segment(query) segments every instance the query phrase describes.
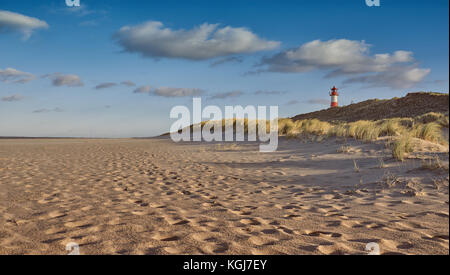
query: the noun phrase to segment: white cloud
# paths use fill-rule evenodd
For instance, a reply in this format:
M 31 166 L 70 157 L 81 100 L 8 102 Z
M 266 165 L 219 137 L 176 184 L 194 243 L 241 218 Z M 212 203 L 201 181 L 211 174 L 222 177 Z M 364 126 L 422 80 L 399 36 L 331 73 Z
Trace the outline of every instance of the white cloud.
M 359 41 L 343 39 L 325 41 L 315 40 L 304 44 L 296 48 L 287 50 L 270 57 L 263 58 L 262 62 L 258 66 L 265 67 L 256 72 L 268 72 L 300 73 L 318 70 L 323 70 L 327 72 L 327 77 L 345 76 L 354 75 L 346 83 L 369 82 L 378 86 L 387 86 L 393 88 L 397 88 L 410 87 L 423 79 L 429 73 L 429 69 L 420 69 L 410 63 L 414 61 L 411 51 L 396 51 L 391 54 L 387 53 L 370 55 L 370 46 L 363 41 Z M 361 76 L 361 74 L 375 73 L 374 75 L 368 76 Z M 401 77 L 395 81 L 394 77 Z
M 332 70 L 332 75 L 347 74 L 384 71 L 392 64 L 412 61 L 412 53 L 407 51 L 397 51 L 392 54 L 377 54 L 373 56 L 369 56 L 369 45 L 362 41 L 341 39 L 325 41 L 315 40 L 304 44 L 297 48 L 284 51 L 272 57 L 263 59 L 262 65 L 268 65 L 268 71 L 285 72 L 304 72 L 321 69 Z
M 6 83 L 10 82 L 15 83 L 26 83 L 31 81 L 35 79 L 37 77 L 33 75 L 33 74 L 25 72 L 20 71 L 12 68 L 7 68 L 4 70 L 0 70 L 0 81 L 6 82 Z
M 8 102 L 21 101 L 24 97 L 18 94 L 14 94 L 16 95 L 6 96 L 1 98 L 2 101 Z
M 170 97 L 180 97 L 197 96 L 201 95 L 205 93 L 203 90 L 195 88 L 177 88 L 163 87 L 159 87 L 153 91 L 153 94 L 157 96 Z
M 44 28 L 44 29 L 49 27 L 46 22 L 39 19 L 12 12 L 3 10 L 0 10 L 0 32 L 18 32 L 22 33 L 25 40 L 29 38 L 32 34 L 34 30 Z
M 52 81 L 52 85 L 58 87 L 62 86 L 75 87 L 84 86 L 84 84 L 81 80 L 81 78 L 77 75 L 71 74 L 63 75 L 65 74 L 55 73 L 53 74 L 46 75 L 43 77 L 49 77 Z
M 161 58 L 178 58 L 194 60 L 203 60 L 218 57 L 244 53 L 248 53 L 267 50 L 271 50 L 278 47 L 280 43 L 276 41 L 268 41 L 260 38 L 249 30 L 245 28 L 235 28 L 227 26 L 222 28 L 217 24 L 203 24 L 190 30 L 174 30 L 164 27 L 163 23 L 155 21 L 149 21 L 142 24 L 134 26 L 124 26 L 113 36 L 126 52 L 139 53 L 144 57 Z

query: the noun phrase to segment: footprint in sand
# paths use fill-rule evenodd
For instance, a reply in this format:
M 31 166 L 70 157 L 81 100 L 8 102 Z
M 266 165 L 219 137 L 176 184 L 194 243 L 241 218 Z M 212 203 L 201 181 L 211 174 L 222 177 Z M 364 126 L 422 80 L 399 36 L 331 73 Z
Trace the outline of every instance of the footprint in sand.
M 279 240 L 275 238 L 267 237 L 253 236 L 248 239 L 248 240 L 250 243 L 258 246 L 269 245 L 273 245 L 277 243 L 278 241 Z
M 205 246 L 205 251 L 209 254 L 220 254 L 225 253 L 228 251 L 229 247 L 230 246 L 226 243 L 217 243 L 215 244 L 209 244 Z
M 154 239 L 158 241 L 169 242 L 177 241 L 181 239 L 181 236 L 176 234 L 172 234 L 166 233 L 157 232 L 151 237 Z
M 67 214 L 60 211 L 52 211 L 48 213 L 48 216 L 51 218 L 60 218 L 66 216 L 67 216 Z
M 202 242 L 220 242 L 220 239 L 216 237 L 216 235 L 212 233 L 206 232 L 198 232 L 200 233 L 195 233 L 191 235 L 192 238 L 197 241 Z
M 245 219 L 241 219 L 240 222 L 247 225 L 261 225 L 261 223 L 255 219 L 251 218 L 247 218 Z
M 178 255 L 182 253 L 183 251 L 183 250 L 177 247 L 165 247 L 164 250 L 165 251 L 170 254 L 174 254 Z
M 330 232 L 320 231 L 310 231 L 306 230 L 304 235 L 315 237 L 319 237 L 324 236 L 335 238 L 339 238 L 343 235 L 339 233 Z
M 92 225 L 93 224 L 82 221 L 77 221 L 75 222 L 68 222 L 64 224 L 66 227 L 73 228 L 77 227 L 78 228 L 86 228 L 92 226 Z
M 182 225 L 190 223 L 190 221 L 182 218 L 180 217 L 165 217 L 165 219 L 169 224 L 174 225 Z

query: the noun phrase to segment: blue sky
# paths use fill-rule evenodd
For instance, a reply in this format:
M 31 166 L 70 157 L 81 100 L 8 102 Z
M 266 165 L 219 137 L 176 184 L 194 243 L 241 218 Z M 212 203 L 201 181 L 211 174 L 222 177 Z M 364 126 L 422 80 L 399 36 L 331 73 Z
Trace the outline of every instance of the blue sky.
M 151 136 L 168 131 L 171 123 L 169 116 L 170 108 L 176 105 L 192 105 L 192 96 L 201 95 L 204 104 L 227 105 L 279 105 L 280 115 L 284 117 L 326 108 L 329 100 L 328 91 L 334 84 L 340 88 L 340 105 L 372 98 L 389 98 L 415 91 L 448 92 L 449 42 L 449 1 L 381 0 L 381 7 L 368 7 L 363 0 L 329 1 L 324 0 L 310 1 L 155 1 L 81 0 L 81 8 L 67 7 L 64 0 L 38 1 L 14 0 L 0 0 L 0 136 L 55 136 L 120 137 Z M 105 89 L 95 89 L 99 85 Z

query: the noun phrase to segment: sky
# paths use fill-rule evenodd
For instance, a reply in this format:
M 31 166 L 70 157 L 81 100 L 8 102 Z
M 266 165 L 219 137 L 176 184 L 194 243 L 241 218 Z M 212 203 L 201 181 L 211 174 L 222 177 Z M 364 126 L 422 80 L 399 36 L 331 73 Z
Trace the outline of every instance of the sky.
M 312 0 L 308 1 L 230 0 L 200 1 L 80 0 L 80 7 L 69 7 L 64 0 L 0 0 L 0 136 L 71 137 L 141 137 L 154 136 L 168 131 L 173 120 L 169 115 L 172 107 L 182 104 L 192 109 L 192 97 L 201 97 L 203 105 L 216 105 L 223 109 L 227 105 L 278 105 L 280 117 L 288 117 L 329 107 L 330 98 L 328 92 L 335 84 L 340 90 L 339 105 L 345 105 L 369 99 L 399 97 L 411 92 L 422 91 L 449 92 L 449 2 L 445 0 L 380 0 L 380 6 L 369 7 L 364 0 Z

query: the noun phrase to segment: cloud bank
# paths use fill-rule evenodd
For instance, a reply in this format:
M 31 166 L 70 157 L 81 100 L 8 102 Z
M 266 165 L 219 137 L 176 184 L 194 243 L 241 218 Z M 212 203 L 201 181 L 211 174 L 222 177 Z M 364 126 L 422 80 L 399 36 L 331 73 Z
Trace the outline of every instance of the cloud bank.
M 367 83 L 374 86 L 383 86 L 396 89 L 403 88 L 409 88 L 422 81 L 430 71 L 429 69 L 420 69 L 417 64 L 413 64 L 414 60 L 412 52 L 399 50 L 391 54 L 387 53 L 381 54 L 370 55 L 370 46 L 363 41 L 359 41 L 343 39 L 325 41 L 317 40 L 306 43 L 296 48 L 283 51 L 270 57 L 263 58 L 261 63 L 257 65 L 264 68 L 257 71 L 259 72 L 301 73 L 319 70 L 323 70 L 327 72 L 326 77 L 351 76 L 345 83 Z
M 155 21 L 150 21 L 134 26 L 125 26 L 119 29 L 113 37 L 123 49 L 125 52 L 138 53 L 145 57 L 158 58 L 178 58 L 192 60 L 202 60 L 238 54 L 255 52 L 276 49 L 281 42 L 264 40 L 245 28 L 235 28 L 228 26 L 220 28 L 218 24 L 211 24 L 205 23 L 199 26 L 189 30 L 173 30 L 164 26 L 163 23 Z

